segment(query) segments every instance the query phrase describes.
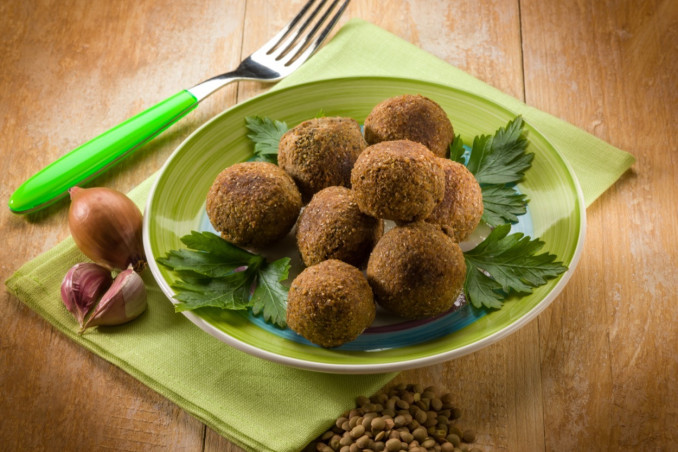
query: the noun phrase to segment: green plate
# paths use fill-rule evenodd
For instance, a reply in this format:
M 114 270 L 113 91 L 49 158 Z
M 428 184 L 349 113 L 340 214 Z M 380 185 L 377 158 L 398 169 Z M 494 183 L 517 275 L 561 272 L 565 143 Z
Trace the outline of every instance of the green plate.
M 386 98 L 407 93 L 424 95 L 439 103 L 448 114 L 456 132 L 468 143 L 477 135 L 493 133 L 517 115 L 486 99 L 460 90 L 416 80 L 378 77 L 362 77 L 326 80 L 269 92 L 229 109 L 204 125 L 183 142 L 165 164 L 150 194 L 144 218 L 144 243 L 151 270 L 160 287 L 173 303 L 171 285 L 175 278 L 172 272 L 156 264 L 155 259 L 183 246 L 179 238 L 193 230 L 205 230 L 205 197 L 216 175 L 226 167 L 251 157 L 252 145 L 248 138 L 244 117 L 257 115 L 285 121 L 290 127 L 319 114 L 352 117 L 361 123 L 375 105 Z M 585 206 L 578 182 L 567 162 L 539 132 L 527 123 L 528 151 L 536 153 L 533 165 L 518 188 L 530 198 L 531 231 L 546 242 L 545 250 L 555 254 L 569 267 L 568 271 L 526 296 L 507 301 L 502 309 L 488 313 L 460 329 L 430 340 L 369 351 L 345 349 L 325 349 L 276 334 L 240 312 L 209 310 L 182 313 L 199 327 L 226 343 L 256 356 L 300 368 L 337 373 L 377 373 L 424 366 L 452 359 L 482 348 L 516 331 L 543 311 L 561 291 L 573 273 L 581 252 L 585 230 Z

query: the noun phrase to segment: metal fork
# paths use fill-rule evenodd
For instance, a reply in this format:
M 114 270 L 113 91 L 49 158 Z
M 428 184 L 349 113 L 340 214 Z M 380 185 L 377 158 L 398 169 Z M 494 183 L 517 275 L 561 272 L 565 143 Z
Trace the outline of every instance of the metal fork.
M 24 182 L 10 197 L 9 207 L 12 212 L 20 214 L 29 213 L 45 207 L 65 196 L 71 187 L 88 182 L 126 157 L 198 106 L 199 102 L 229 83 L 241 80 L 277 81 L 291 73 L 304 63 L 321 44 L 332 30 L 351 0 L 334 0 L 327 6 L 328 0 L 309 0 L 292 20 L 269 41 L 241 62 L 235 70 L 208 79 L 187 90 L 183 90 L 120 124 L 75 149 L 49 165 Z

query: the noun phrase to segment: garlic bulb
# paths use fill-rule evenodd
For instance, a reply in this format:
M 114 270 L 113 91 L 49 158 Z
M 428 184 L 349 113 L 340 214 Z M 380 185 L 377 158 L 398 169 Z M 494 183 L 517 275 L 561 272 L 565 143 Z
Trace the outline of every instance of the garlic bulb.
M 112 285 L 104 295 L 92 314 L 87 320 L 81 332 L 90 327 L 101 325 L 118 325 L 134 319 L 144 312 L 147 306 L 147 296 L 143 280 L 131 267 L 119 274 L 115 279 Z
M 121 193 L 111 189 L 101 187 L 86 189 L 73 186 L 69 191 L 72 201 L 68 215 L 70 231 L 77 246 L 87 257 L 100 264 L 113 269 L 125 269 L 131 264 L 136 271 L 141 271 L 146 264 L 142 241 L 142 215 L 139 209 L 128 197 Z
M 65 306 L 76 318 L 82 328 L 86 316 L 92 307 L 100 298 L 111 285 L 113 281 L 109 270 L 99 265 L 92 263 L 79 263 L 72 267 L 67 273 L 62 281 L 61 290 L 61 296 Z

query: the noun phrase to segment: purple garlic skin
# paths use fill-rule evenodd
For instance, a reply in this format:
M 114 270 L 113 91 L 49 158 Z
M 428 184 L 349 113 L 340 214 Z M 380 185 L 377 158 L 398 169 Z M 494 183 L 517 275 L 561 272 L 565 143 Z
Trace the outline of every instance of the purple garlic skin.
M 86 316 L 92 307 L 111 286 L 113 281 L 110 271 L 104 267 L 94 263 L 78 263 L 69 270 L 62 281 L 61 290 L 61 296 L 64 304 L 82 327 Z
M 104 295 L 92 314 L 88 319 L 81 331 L 82 332 L 90 327 L 101 325 L 119 325 L 125 323 L 134 319 L 144 312 L 147 306 L 147 296 L 143 280 L 131 267 L 126 270 L 122 271 L 115 279 L 113 283 Z

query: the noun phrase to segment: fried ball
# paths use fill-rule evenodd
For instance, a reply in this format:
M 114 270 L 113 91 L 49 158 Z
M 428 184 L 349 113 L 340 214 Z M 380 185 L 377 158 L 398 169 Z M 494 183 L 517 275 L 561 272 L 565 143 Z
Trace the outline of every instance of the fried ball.
M 407 140 L 381 142 L 368 147 L 359 157 L 352 172 L 351 181 L 360 210 L 370 216 L 402 222 L 410 222 L 427 218 L 444 196 L 445 178 L 444 172 L 437 158 L 424 145 Z
M 337 347 L 358 337 L 374 320 L 376 311 L 371 288 L 360 270 L 339 260 L 331 259 L 305 269 L 294 279 L 289 290 L 287 312 L 287 322 L 290 328 L 310 341 L 323 347 Z
M 441 107 L 433 101 L 420 95 L 401 95 L 386 100 L 375 106 L 364 122 L 366 141 L 370 144 L 385 141 L 407 139 L 423 144 L 436 155 L 440 157 L 447 157 L 449 146 L 455 137 L 453 127 L 447 115 Z
M 324 117 L 309 120 L 302 123 L 285 133 L 279 142 L 278 164 L 293 178 L 302 194 L 304 202 L 308 202 L 314 194 L 324 188 L 331 186 L 341 186 L 350 187 L 350 174 L 357 157 L 367 145 L 362 135 L 358 122 L 350 118 L 332 117 Z
M 377 244 L 370 257 L 367 268 L 367 277 L 373 291 L 376 302 L 381 306 L 399 316 L 410 319 L 434 316 L 445 312 L 451 308 L 462 290 L 466 273 L 466 266 L 462 252 L 458 245 L 436 225 L 423 222 L 418 222 L 395 228 L 386 233 Z
M 484 212 L 482 192 L 479 184 L 473 175 L 463 164 L 447 159 L 439 159 L 446 177 L 445 192 L 443 199 L 434 209 L 426 221 L 442 225 L 444 231 L 458 242 L 465 240 L 478 225 Z
M 329 259 L 338 259 L 360 268 L 365 264 L 371 251 L 383 233 L 383 221 L 364 214 L 359 209 L 352 190 L 344 187 L 335 186 L 326 188 L 315 194 L 301 214 L 298 222 L 296 235 L 298 247 L 303 260 L 308 267 Z
M 285 236 L 294 225 L 301 209 L 301 195 L 290 176 L 274 164 L 265 162 L 246 162 L 233 165 L 222 171 L 216 178 L 207 194 L 206 210 L 212 225 L 221 235 L 227 241 L 240 246 L 257 248 L 268 245 Z

